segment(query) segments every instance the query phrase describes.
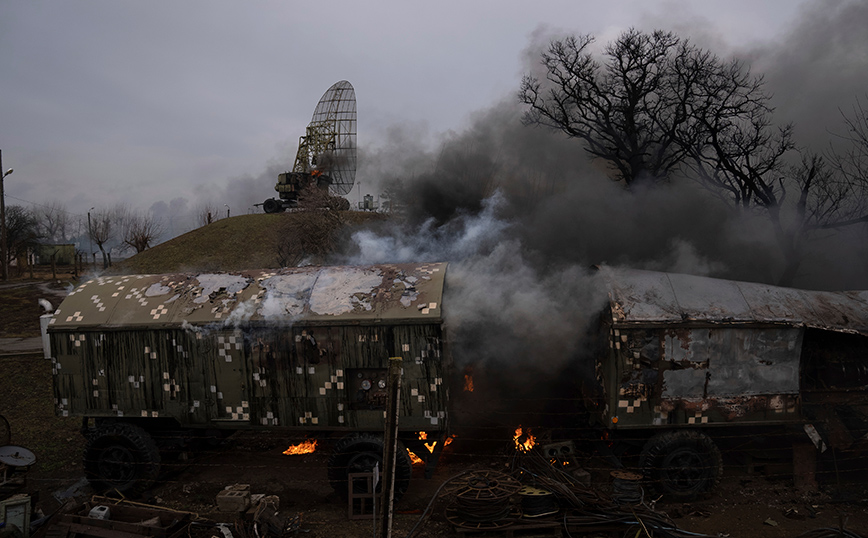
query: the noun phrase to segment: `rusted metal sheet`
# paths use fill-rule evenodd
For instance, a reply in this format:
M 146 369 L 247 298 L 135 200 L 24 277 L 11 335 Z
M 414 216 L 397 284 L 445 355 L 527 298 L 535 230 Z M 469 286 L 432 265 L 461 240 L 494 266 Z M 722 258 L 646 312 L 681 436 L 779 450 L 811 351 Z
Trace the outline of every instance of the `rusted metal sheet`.
M 414 431 L 443 430 L 446 426 L 448 358 L 443 349 L 441 309 L 445 264 L 405 265 L 287 269 L 277 272 L 250 272 L 223 274 L 129 276 L 97 279 L 83 285 L 62 303 L 49 327 L 58 414 L 66 415 L 173 419 L 184 425 L 214 425 L 230 427 L 271 426 L 339 430 L 381 430 L 385 405 L 377 383 L 390 357 L 403 357 L 404 371 L 401 428 Z
M 607 421 L 620 428 L 731 423 L 787 422 L 800 420 L 799 409 L 800 373 L 799 368 L 802 334 L 801 329 L 776 327 L 752 328 L 733 326 L 691 328 L 671 325 L 664 328 L 611 329 L 613 340 L 610 356 L 601 358 L 600 379 L 609 400 Z
M 859 410 L 868 403 L 868 374 L 862 375 L 868 332 L 868 292 L 818 292 L 684 275 L 603 267 L 602 274 L 609 288 L 610 312 L 601 330 L 609 332 L 609 354 L 599 354 L 596 369 L 606 402 L 602 420 L 616 428 L 634 428 L 736 424 L 766 424 L 820 420 L 825 431 L 833 421 L 827 416 L 843 394 L 847 394 L 851 414 L 868 416 Z M 837 399 L 829 396 L 830 388 L 838 388 Z
M 745 396 L 765 394 L 799 394 L 799 359 L 801 348 L 801 332 L 797 329 L 784 329 L 770 328 L 761 330 L 740 328 L 724 329 L 702 329 L 664 332 L 664 358 L 669 369 L 662 369 L 663 379 L 661 397 L 666 398 L 711 398 Z
M 778 324 L 868 335 L 868 291 L 831 292 L 803 290 L 690 275 L 604 267 L 600 270 L 608 285 L 613 321 L 617 326 L 623 324 L 650 324 L 696 322 L 735 324 L 739 323 L 762 324 Z

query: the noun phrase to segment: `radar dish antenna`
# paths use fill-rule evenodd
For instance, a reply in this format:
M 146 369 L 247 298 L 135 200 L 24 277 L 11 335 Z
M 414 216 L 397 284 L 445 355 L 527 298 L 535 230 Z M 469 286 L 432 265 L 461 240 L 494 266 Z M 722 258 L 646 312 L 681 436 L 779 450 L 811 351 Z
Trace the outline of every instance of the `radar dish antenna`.
M 357 117 L 354 87 L 347 81 L 340 81 L 331 86 L 318 102 L 304 136 L 300 137 L 298 149 L 292 171 L 280 174 L 275 188 L 281 200 L 269 199 L 262 204 L 266 213 L 274 213 L 297 205 L 299 192 L 311 183 L 337 196 L 348 194 L 353 187 L 356 170 L 356 135 Z

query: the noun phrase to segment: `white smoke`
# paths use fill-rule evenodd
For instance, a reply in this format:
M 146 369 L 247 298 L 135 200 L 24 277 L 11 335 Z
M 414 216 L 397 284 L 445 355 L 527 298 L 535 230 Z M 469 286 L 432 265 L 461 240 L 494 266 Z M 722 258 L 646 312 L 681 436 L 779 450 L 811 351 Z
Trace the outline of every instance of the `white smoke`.
M 397 226 L 385 232 L 376 232 L 369 230 L 360 231 L 353 234 L 352 239 L 359 252 L 343 260 L 350 265 L 366 265 L 376 263 L 393 263 L 454 260 L 463 260 L 490 249 L 504 239 L 509 224 L 498 215 L 505 203 L 502 193 L 496 192 L 493 196 L 483 201 L 482 211 L 477 214 L 459 216 L 443 226 L 437 226 L 433 218 L 427 220 L 417 229 L 409 233 Z
M 437 227 L 431 218 L 413 231 L 396 228 L 378 232 L 367 230 L 352 235 L 358 253 L 342 261 L 351 264 L 361 264 L 439 261 L 448 261 L 443 311 L 454 358 L 460 364 L 526 364 L 530 369 L 552 374 L 575 357 L 588 322 L 602 307 L 605 296 L 587 270 L 576 265 L 566 265 L 544 271 L 538 270 L 526 257 L 527 250 L 513 232 L 513 226 L 504 214 L 507 205 L 502 194 L 498 192 L 482 202 L 482 210 L 476 214 L 463 214 Z

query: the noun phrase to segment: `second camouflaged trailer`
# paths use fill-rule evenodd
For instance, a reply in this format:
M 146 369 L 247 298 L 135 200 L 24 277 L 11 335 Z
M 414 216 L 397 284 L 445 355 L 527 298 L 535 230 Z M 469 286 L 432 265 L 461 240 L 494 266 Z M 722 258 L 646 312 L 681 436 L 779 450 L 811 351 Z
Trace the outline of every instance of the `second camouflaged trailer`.
M 868 437 L 868 291 L 836 292 L 812 291 L 681 274 L 603 267 L 599 270 L 610 299 L 601 317 L 594 360 L 596 381 L 583 389 L 592 417 L 614 437 L 645 441 L 639 464 L 642 474 L 658 492 L 677 499 L 690 499 L 714 487 L 721 473 L 720 440 L 750 437 L 777 437 L 805 447 L 803 467 L 813 466 L 813 449 L 853 450 Z
M 57 412 L 61 415 L 82 417 L 87 442 L 85 474 L 96 486 L 135 493 L 156 480 L 161 465 L 160 442 L 189 432 L 283 427 L 318 432 L 345 432 L 330 460 L 329 477 L 338 494 L 347 495 L 347 473 L 369 469 L 381 457 L 389 357 L 402 357 L 403 371 L 399 438 L 433 467 L 437 460 L 418 441 L 418 431 L 442 442 L 448 425 L 446 380 L 451 361 L 443 346 L 441 307 L 446 263 L 340 267 L 317 267 L 232 273 L 117 276 L 96 278 L 80 286 L 65 299 L 48 323 Z M 406 450 L 399 450 L 395 490 L 399 496 L 406 490 L 412 468 Z

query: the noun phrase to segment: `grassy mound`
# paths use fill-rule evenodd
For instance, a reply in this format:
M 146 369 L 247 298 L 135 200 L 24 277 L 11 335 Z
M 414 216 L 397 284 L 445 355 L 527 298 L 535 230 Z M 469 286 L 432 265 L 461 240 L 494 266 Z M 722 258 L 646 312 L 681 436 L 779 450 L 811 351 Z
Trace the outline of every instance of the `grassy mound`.
M 116 264 L 110 272 L 118 274 L 133 274 L 178 272 L 231 271 L 258 268 L 275 268 L 297 264 L 304 260 L 320 263 L 335 247 L 341 237 L 360 227 L 385 219 L 383 214 L 348 211 L 310 210 L 285 213 L 241 215 L 216 221 L 165 242 Z

